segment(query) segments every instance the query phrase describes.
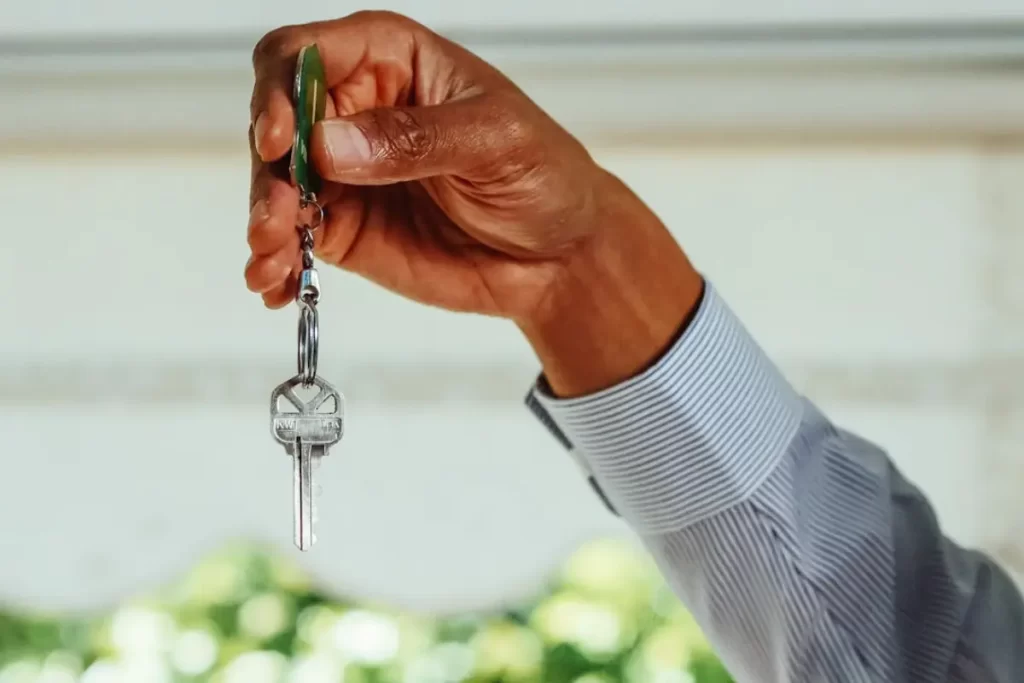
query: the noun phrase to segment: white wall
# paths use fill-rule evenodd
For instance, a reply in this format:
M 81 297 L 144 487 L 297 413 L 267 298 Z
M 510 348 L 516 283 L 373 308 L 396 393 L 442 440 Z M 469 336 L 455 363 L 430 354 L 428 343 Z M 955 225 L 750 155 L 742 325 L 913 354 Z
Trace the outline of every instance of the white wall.
M 247 158 L 242 148 L 172 153 L 141 149 L 83 154 L 67 150 L 0 160 L 0 205 L 6 206 L 6 242 L 0 267 L 1 329 L 0 396 L 6 455 L 0 486 L 1 597 L 36 604 L 94 604 L 172 576 L 221 541 L 242 535 L 289 549 L 289 463 L 266 431 L 266 395 L 293 371 L 295 311 L 266 312 L 242 285 Z M 1013 192 L 1024 180 L 1024 157 L 962 147 L 837 147 L 676 150 L 614 149 L 599 155 L 651 202 L 795 381 L 848 425 L 888 446 L 899 464 L 932 495 L 948 530 L 959 540 L 1009 552 L 1024 519 L 1010 483 L 1024 474 L 1019 438 L 1005 418 L 1020 408 L 1019 302 L 1001 277 L 1015 278 Z M 592 498 L 569 461 L 518 405 L 535 367 L 527 349 L 507 324 L 418 308 L 339 273 L 324 276 L 322 372 L 349 395 L 348 436 L 321 469 L 324 485 L 320 544 L 304 559 L 332 587 L 432 607 L 480 604 L 530 589 L 566 550 L 589 535 L 621 530 Z
M 591 70 L 578 58 L 558 72 L 524 67 L 542 53 L 503 63 L 658 211 L 794 381 L 844 423 L 887 446 L 901 467 L 932 496 L 947 530 L 960 541 L 985 547 L 1018 571 L 1024 570 L 1024 508 L 1014 486 L 1023 476 L 1024 282 L 1021 278 L 1024 161 L 1019 70 L 952 63 L 927 69 L 835 58 L 811 77 L 798 63 L 738 72 L 641 56 L 618 69 Z M 268 435 L 265 397 L 293 371 L 295 312 L 268 312 L 243 287 L 248 156 L 244 147 L 246 75 L 234 67 L 205 71 L 196 55 L 183 53 L 141 78 L 122 78 L 106 66 L 32 61 L 0 64 L 0 189 L 5 241 L 0 251 L 0 429 L 5 456 L 0 478 L 0 601 L 43 607 L 100 605 L 169 579 L 220 542 L 243 536 L 290 550 L 290 463 Z M 509 324 L 415 307 L 338 272 L 324 272 L 322 372 L 348 395 L 348 435 L 324 465 L 320 544 L 302 560 L 332 589 L 438 610 L 492 604 L 536 587 L 560 556 L 589 535 L 624 532 L 594 499 L 567 457 L 526 414 L 520 402 L 537 366 Z

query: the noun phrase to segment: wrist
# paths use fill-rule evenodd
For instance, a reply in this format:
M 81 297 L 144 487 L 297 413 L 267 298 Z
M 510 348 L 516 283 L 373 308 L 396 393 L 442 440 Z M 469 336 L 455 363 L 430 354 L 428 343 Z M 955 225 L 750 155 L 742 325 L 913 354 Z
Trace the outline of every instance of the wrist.
M 594 235 L 569 254 L 539 305 L 517 323 L 542 362 L 546 379 L 556 395 L 568 398 L 602 390 L 633 377 L 654 363 L 673 342 L 687 318 L 699 302 L 704 283 L 674 238 L 660 221 L 619 179 L 606 175 L 607 187 L 601 188 Z

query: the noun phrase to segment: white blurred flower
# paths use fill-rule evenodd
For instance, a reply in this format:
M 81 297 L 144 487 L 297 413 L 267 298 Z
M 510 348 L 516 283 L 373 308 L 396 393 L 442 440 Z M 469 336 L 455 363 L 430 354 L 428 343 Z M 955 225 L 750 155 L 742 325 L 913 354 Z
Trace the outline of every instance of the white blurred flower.
M 520 678 L 537 675 L 541 667 L 543 659 L 543 645 L 537 635 L 530 629 L 510 623 L 499 623 L 485 627 L 472 637 L 470 644 L 475 653 L 475 670 L 486 678 L 501 676 Z
M 563 567 L 563 576 L 569 584 L 601 595 L 616 595 L 633 591 L 644 584 L 653 573 L 649 567 L 650 562 L 636 544 L 620 539 L 599 539 L 585 544 L 572 555 Z
M 694 677 L 687 671 L 679 669 L 673 670 L 662 670 L 655 674 L 651 683 L 696 683 Z
M 77 683 L 82 666 L 81 658 L 73 652 L 55 651 L 47 657 L 35 683 Z
M 19 660 L 6 665 L 0 672 L 0 683 L 35 683 L 40 673 L 41 668 L 38 662 L 33 660 Z
M 119 662 L 120 680 L 124 683 L 144 682 L 149 683 L 171 683 L 173 678 L 169 665 L 161 654 L 147 653 L 126 655 Z
M 625 638 L 623 627 L 619 615 L 607 606 L 570 595 L 561 595 L 548 600 L 537 609 L 534 615 L 534 620 L 539 631 L 550 641 L 571 643 L 592 654 L 614 653 L 620 649 Z
M 92 663 L 81 676 L 79 683 L 128 683 L 117 663 L 111 660 L 99 659 Z
M 344 614 L 335 624 L 332 630 L 334 646 L 346 660 L 367 664 L 378 664 L 386 662 L 394 658 L 398 651 L 400 642 L 400 634 L 398 624 L 392 619 L 386 616 L 362 610 L 354 610 Z
M 280 683 L 283 679 L 287 664 L 286 658 L 281 653 L 265 651 L 246 652 L 240 655 L 230 662 L 224 671 L 223 683 Z
M 475 655 L 473 649 L 462 643 L 442 643 L 431 650 L 430 658 L 439 663 L 448 681 L 460 681 L 470 676 L 475 664 Z
M 266 639 L 278 634 L 286 628 L 291 617 L 291 608 L 282 595 L 273 593 L 265 593 L 251 598 L 242 605 L 238 613 L 238 621 L 240 629 L 246 634 L 258 639 Z
M 298 615 L 296 631 L 299 640 L 318 650 L 331 646 L 331 630 L 337 621 L 337 613 L 330 608 L 320 605 L 312 605 L 303 609 Z
M 445 673 L 443 663 L 429 657 L 422 657 L 414 660 L 407 665 L 404 675 L 403 683 L 448 683 L 449 680 Z
M 290 683 L 336 683 L 342 680 L 344 672 L 341 664 L 336 660 L 328 656 L 320 654 L 315 654 L 310 656 L 298 657 L 294 662 L 288 679 Z
M 153 610 L 137 607 L 125 607 L 115 613 L 110 629 L 112 645 L 122 654 L 166 651 L 174 635 L 175 627 L 173 620 L 169 615 Z
M 212 667 L 216 661 L 218 650 L 218 643 L 213 634 L 203 629 L 193 629 L 181 633 L 175 640 L 171 653 L 171 660 L 174 667 L 180 672 L 190 676 L 194 676 L 204 673 Z
M 237 596 L 242 587 L 244 580 L 244 567 L 239 563 L 228 557 L 219 557 L 207 561 L 194 569 L 187 577 L 182 587 L 185 595 L 189 601 L 199 604 L 216 604 L 225 602 Z
M 43 669 L 35 680 L 35 683 L 78 683 L 78 677 L 75 673 L 66 669 L 55 668 Z
M 691 620 L 687 620 L 661 625 L 646 637 L 641 647 L 640 652 L 648 669 L 652 671 L 669 670 L 682 670 L 688 665 L 694 653 L 707 651 L 709 647 L 705 638 L 696 623 Z
M 270 561 L 270 568 L 274 583 L 289 592 L 301 592 L 309 586 L 309 578 L 297 563 L 280 556 L 271 556 Z M 314 463 L 318 463 L 319 459 L 314 459 Z
M 596 673 L 586 673 L 573 680 L 573 683 L 615 683 L 607 675 Z
M 602 608 L 592 608 L 577 623 L 574 629 L 574 640 L 583 648 L 592 652 L 614 652 L 618 650 L 622 636 L 622 631 L 619 616 L 612 611 Z

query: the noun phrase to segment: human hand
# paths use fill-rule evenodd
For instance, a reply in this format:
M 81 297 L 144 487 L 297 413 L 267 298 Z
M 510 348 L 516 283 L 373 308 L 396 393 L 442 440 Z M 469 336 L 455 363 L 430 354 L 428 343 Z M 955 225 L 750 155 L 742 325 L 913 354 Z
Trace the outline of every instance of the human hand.
M 317 197 L 325 210 L 324 224 L 315 234 L 315 250 L 320 259 L 356 273 L 411 299 L 447 309 L 502 316 L 517 321 L 544 360 L 561 327 L 590 310 L 621 308 L 615 325 L 638 324 L 646 328 L 677 327 L 681 318 L 654 323 L 638 319 L 661 310 L 651 299 L 638 300 L 658 261 L 671 260 L 690 288 L 699 280 L 663 226 L 623 184 L 598 166 L 580 143 L 543 112 L 507 78 L 480 58 L 407 18 L 389 13 L 365 12 L 337 20 L 277 29 L 261 39 L 254 52 L 255 84 L 252 102 L 253 169 L 248 237 L 253 254 L 246 268 L 246 282 L 271 307 L 282 307 L 294 298 L 299 268 L 298 193 L 279 169 L 292 143 L 294 124 L 291 91 L 297 53 L 305 44 L 317 43 L 324 63 L 328 88 L 326 119 L 314 127 L 310 155 L 325 184 Z M 631 329 L 632 335 L 642 337 L 648 330 Z M 670 289 L 678 276 L 660 284 Z M 580 301 L 584 291 L 595 300 Z M 625 283 L 636 292 L 620 292 Z

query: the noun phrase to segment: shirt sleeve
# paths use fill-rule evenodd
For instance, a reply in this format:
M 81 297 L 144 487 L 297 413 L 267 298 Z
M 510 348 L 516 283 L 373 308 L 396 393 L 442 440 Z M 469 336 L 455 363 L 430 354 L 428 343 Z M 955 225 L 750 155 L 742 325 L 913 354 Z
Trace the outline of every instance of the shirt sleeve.
M 902 476 L 880 448 L 837 427 L 789 385 L 709 284 L 699 309 L 684 334 L 653 367 L 625 383 L 593 395 L 566 400 L 552 398 L 541 380 L 526 400 L 533 411 L 572 453 L 599 495 L 641 536 L 673 588 L 698 620 L 728 668 L 739 681 L 815 682 L 820 681 L 979 681 L 997 683 L 1024 681 L 1024 607 L 1015 585 L 1000 568 L 983 555 L 962 549 L 944 538 L 926 498 Z

